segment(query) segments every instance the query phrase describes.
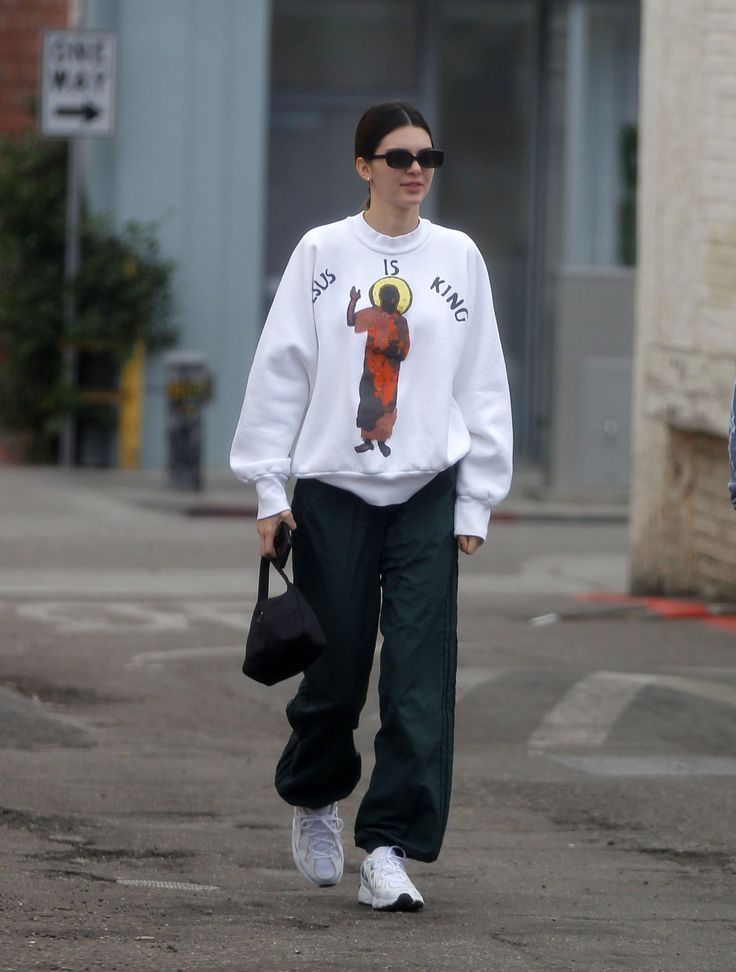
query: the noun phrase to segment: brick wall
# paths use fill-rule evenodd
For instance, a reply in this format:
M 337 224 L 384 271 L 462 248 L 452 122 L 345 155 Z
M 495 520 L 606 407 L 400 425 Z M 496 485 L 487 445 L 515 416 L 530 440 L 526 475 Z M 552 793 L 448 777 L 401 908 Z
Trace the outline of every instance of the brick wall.
M 68 25 L 69 0 L 0 0 L 0 136 L 18 134 L 36 127 L 34 108 L 38 98 L 41 46 L 41 31 L 45 28 L 62 28 Z M 24 437 L 10 434 L 0 428 L 0 464 L 22 461 L 26 449 Z
M 736 599 L 736 516 L 729 503 L 726 443 L 731 393 L 736 372 L 736 51 L 736 0 L 643 0 L 639 222 L 639 268 L 635 370 L 634 437 L 634 473 L 632 483 L 632 587 L 636 592 L 685 593 Z
M 16 134 L 35 127 L 33 106 L 38 97 L 40 42 L 42 28 L 51 27 L 67 27 L 69 0 L 0 0 L 0 134 Z

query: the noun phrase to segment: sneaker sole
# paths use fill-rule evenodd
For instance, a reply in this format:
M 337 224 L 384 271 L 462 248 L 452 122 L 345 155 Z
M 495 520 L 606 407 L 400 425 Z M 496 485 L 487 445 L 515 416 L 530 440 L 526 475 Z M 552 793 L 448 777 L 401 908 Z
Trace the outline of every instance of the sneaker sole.
M 292 840 L 292 854 L 295 866 L 301 875 L 312 885 L 318 887 L 332 887 L 339 883 L 343 876 L 342 870 L 334 880 L 322 881 L 316 879 L 308 873 L 303 867 L 299 856 L 297 853 L 294 842 Z
M 391 912 L 414 912 L 422 909 L 424 904 L 423 900 L 413 898 L 409 893 L 403 893 L 396 899 L 392 902 L 384 903 L 380 903 L 379 899 L 374 898 L 370 891 L 362 885 L 359 890 L 358 899 L 359 903 L 371 907 L 375 910 Z

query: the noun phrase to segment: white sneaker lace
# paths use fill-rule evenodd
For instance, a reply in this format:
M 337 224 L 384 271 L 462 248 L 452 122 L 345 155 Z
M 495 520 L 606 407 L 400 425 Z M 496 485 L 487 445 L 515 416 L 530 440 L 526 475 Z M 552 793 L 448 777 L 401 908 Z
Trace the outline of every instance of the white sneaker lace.
M 315 861 L 321 859 L 330 859 L 334 853 L 335 843 L 344 826 L 344 821 L 334 813 L 325 815 L 313 814 L 301 814 L 299 821 L 300 832 L 306 832 L 309 852 Z
M 409 880 L 405 868 L 404 862 L 406 855 L 402 848 L 392 845 L 384 858 L 369 861 L 374 875 L 377 870 L 381 881 L 390 887 L 399 887 L 403 885 Z

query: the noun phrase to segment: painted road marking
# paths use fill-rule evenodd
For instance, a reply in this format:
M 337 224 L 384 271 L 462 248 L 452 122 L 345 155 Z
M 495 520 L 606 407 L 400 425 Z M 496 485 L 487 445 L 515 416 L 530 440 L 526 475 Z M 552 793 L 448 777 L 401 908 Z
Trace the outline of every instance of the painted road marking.
M 481 667 L 460 667 L 457 672 L 456 681 L 456 702 L 458 702 L 478 686 L 492 682 L 497 680 L 507 673 L 508 669 L 497 669 Z
M 128 662 L 126 667 L 133 668 L 155 667 L 159 668 L 165 663 L 186 660 L 236 655 L 242 656 L 244 652 L 244 645 L 232 646 L 200 647 L 143 652 L 138 653 Z
M 184 601 L 153 607 L 144 602 L 59 600 L 31 602 L 13 605 L 12 609 L 23 618 L 48 625 L 58 632 L 79 634 L 107 632 L 134 633 L 158 633 L 168 631 L 182 631 L 197 625 L 217 623 L 243 633 L 247 630 L 255 603 L 244 597 L 241 601 L 209 602 Z
M 474 689 L 479 686 L 499 679 L 512 670 L 503 668 L 471 667 L 458 667 L 456 678 L 456 705 Z M 366 707 L 361 717 L 361 727 L 367 731 L 376 732 L 380 726 L 380 715 L 377 707 Z M 380 642 L 377 646 L 377 652 L 380 651 Z
M 591 775 L 611 777 L 661 777 L 686 776 L 691 777 L 714 776 L 736 776 L 736 758 L 704 756 L 612 756 L 608 755 L 590 756 L 544 754 L 545 758 Z
M 188 626 L 186 617 L 130 603 L 98 603 L 63 601 L 50 601 L 17 606 L 17 612 L 21 617 L 50 625 L 61 633 L 76 633 L 111 631 L 123 629 L 128 633 L 132 631 L 151 632 L 182 630 Z
M 205 885 L 183 882 L 137 879 L 129 879 L 118 877 L 115 880 L 117 884 L 133 887 L 149 888 L 165 890 L 173 890 L 192 891 L 199 892 L 220 890 L 217 886 Z
M 529 737 L 528 746 L 531 751 L 563 748 L 567 746 L 598 746 L 604 744 L 614 724 L 643 687 L 652 685 L 692 695 L 736 707 L 736 686 L 675 675 L 598 671 L 579 680 L 544 717 L 535 731 Z
M 504 594 L 514 595 L 535 594 L 578 594 L 598 590 L 622 590 L 626 588 L 628 575 L 628 562 L 625 554 L 602 554 L 596 555 L 546 555 L 528 559 L 523 562 L 518 572 L 511 574 L 475 573 L 461 572 L 459 586 L 461 595 Z
M 186 598 L 255 596 L 258 582 L 258 569 L 121 569 L 113 568 L 93 570 L 24 569 L 12 570 L 0 570 L 0 597 L 30 596 L 35 597 L 100 597 L 145 598 L 167 597 Z
M 255 600 L 250 594 L 237 601 L 221 602 L 212 601 L 204 602 L 196 602 L 188 601 L 180 606 L 192 624 L 209 623 L 217 623 L 244 633 L 248 628 L 255 605 Z
M 604 743 L 613 725 L 643 686 L 649 683 L 653 676 L 624 673 L 595 672 L 578 681 L 544 717 L 528 741 L 529 748 L 535 750 L 573 745 L 595 746 Z

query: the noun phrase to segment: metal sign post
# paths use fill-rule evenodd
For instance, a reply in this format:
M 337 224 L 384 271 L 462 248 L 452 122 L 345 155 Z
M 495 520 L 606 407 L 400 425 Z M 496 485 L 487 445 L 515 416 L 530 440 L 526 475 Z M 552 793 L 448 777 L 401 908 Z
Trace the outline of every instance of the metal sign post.
M 76 384 L 77 353 L 70 339 L 76 317 L 76 308 L 71 286 L 78 272 L 80 255 L 79 228 L 81 205 L 81 137 L 111 137 L 114 133 L 115 87 L 116 77 L 116 35 L 107 31 L 70 29 L 43 31 L 41 93 L 41 132 L 43 136 L 68 138 L 67 212 L 64 275 L 65 282 L 63 372 L 68 385 Z M 72 416 L 65 419 L 60 438 L 59 461 L 65 467 L 74 466 L 76 454 L 76 429 Z
M 70 338 L 76 319 L 76 303 L 72 285 L 79 270 L 80 254 L 79 228 L 81 205 L 81 179 L 80 175 L 81 147 L 78 139 L 71 138 L 68 145 L 66 230 L 64 272 L 65 291 L 63 313 L 65 339 L 62 352 L 62 363 L 64 379 L 68 386 L 75 386 L 77 378 L 77 353 Z M 59 447 L 59 462 L 64 467 L 70 468 L 75 465 L 76 449 L 76 425 L 71 417 L 66 417 L 61 429 Z

